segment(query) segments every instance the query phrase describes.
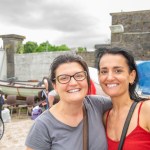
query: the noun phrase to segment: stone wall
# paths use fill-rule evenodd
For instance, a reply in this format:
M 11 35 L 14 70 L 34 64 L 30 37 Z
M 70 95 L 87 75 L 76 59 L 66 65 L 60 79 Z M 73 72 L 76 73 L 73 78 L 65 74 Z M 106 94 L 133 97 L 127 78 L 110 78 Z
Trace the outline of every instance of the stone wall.
M 111 36 L 111 47 L 116 46 L 124 48 L 128 50 L 134 55 L 136 60 L 149 60 L 150 58 L 150 10 L 144 10 L 146 11 L 141 11 L 125 12 L 115 13 L 111 13 L 112 19 L 112 26 L 115 25 L 119 25 L 119 24 L 123 25 L 124 29 L 124 32 L 118 33 L 112 33 Z
M 55 57 L 56 57 L 61 54 L 65 54 L 69 53 L 71 54 L 75 53 L 71 51 L 70 52 L 66 51 L 67 52 L 64 51 L 60 52 L 43 52 L 39 53 L 23 54 L 15 54 L 15 77 L 17 77 L 19 81 L 20 80 L 42 80 L 43 77 L 49 75 L 49 71 L 50 65 Z M 80 55 L 85 59 L 89 66 L 94 66 L 94 62 L 95 60 L 94 56 L 94 52 L 86 52 L 84 53 L 79 53 L 79 55 Z
M 85 60 L 89 67 L 95 67 L 95 51 L 90 51 L 92 52 L 79 52 L 81 53 L 78 52 L 77 54 L 83 57 L 84 61 Z

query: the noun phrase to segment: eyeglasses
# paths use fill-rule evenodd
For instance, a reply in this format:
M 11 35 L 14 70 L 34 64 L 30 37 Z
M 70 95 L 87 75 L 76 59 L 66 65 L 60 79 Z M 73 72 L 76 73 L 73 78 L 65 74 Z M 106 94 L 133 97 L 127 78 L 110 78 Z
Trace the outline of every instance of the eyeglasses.
M 69 83 L 72 77 L 77 81 L 81 81 L 85 79 L 87 76 L 87 72 L 85 71 L 80 71 L 82 72 L 78 72 L 71 76 L 72 75 L 68 75 L 66 74 L 60 75 L 53 79 L 56 80 L 56 78 L 58 82 L 62 84 L 66 84 Z

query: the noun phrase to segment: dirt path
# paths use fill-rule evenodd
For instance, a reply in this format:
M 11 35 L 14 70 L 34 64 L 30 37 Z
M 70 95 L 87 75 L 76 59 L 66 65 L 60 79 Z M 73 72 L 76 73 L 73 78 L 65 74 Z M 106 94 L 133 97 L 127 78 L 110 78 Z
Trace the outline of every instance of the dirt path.
M 30 119 L 30 118 L 26 116 L 22 116 L 22 118 L 18 119 L 17 117 L 13 116 L 11 122 L 9 123 L 5 123 L 5 132 L 3 137 L 0 141 L 0 150 L 25 150 L 25 140 L 30 128 L 34 121 Z

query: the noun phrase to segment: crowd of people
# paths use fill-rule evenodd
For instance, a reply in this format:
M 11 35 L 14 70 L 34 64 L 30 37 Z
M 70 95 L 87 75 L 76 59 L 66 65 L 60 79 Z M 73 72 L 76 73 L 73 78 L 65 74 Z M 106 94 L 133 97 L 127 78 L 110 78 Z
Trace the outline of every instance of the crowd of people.
M 138 73 L 133 56 L 125 50 L 116 47 L 114 48 L 103 48 L 100 52 L 97 66 L 100 85 L 103 90 L 109 97 L 105 97 L 100 95 L 95 95 L 95 89 L 92 94 L 91 84 L 92 85 L 87 64 L 86 63 L 81 56 L 75 55 L 61 55 L 55 58 L 50 68 L 50 79 L 53 89 L 59 96 L 59 101 L 55 105 L 51 104 L 49 108 L 40 115 L 35 121 L 29 132 L 25 143 L 27 147 L 27 150 L 70 150 L 70 149 L 77 150 L 116 150 L 120 149 L 125 150 L 150 150 L 150 121 L 149 117 L 150 111 L 150 100 L 138 96 L 135 89 L 139 79 L 138 77 Z M 136 104 L 128 127 L 123 144 L 122 141 L 122 134 L 125 122 L 131 107 L 136 103 Z M 122 143 L 121 149 L 120 147 L 120 143 Z

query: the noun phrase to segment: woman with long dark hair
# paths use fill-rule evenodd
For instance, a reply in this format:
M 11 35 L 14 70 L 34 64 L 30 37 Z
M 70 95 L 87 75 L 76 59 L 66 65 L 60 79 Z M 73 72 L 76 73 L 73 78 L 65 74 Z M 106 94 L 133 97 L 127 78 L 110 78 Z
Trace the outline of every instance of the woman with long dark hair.
M 134 102 L 138 102 L 131 118 L 125 139 L 124 144 L 122 150 L 149 150 L 150 148 L 150 100 L 139 97 L 135 90 L 138 80 L 138 74 L 135 61 L 133 57 L 130 53 L 125 50 L 116 47 L 116 48 L 105 49 L 101 50 L 99 57 L 98 65 L 99 77 L 100 84 L 104 92 L 109 95 L 112 101 L 113 105 L 112 109 L 106 112 L 104 116 L 104 121 L 106 128 L 106 132 L 108 143 L 108 150 L 118 150 L 122 132 L 124 124 L 131 106 Z

